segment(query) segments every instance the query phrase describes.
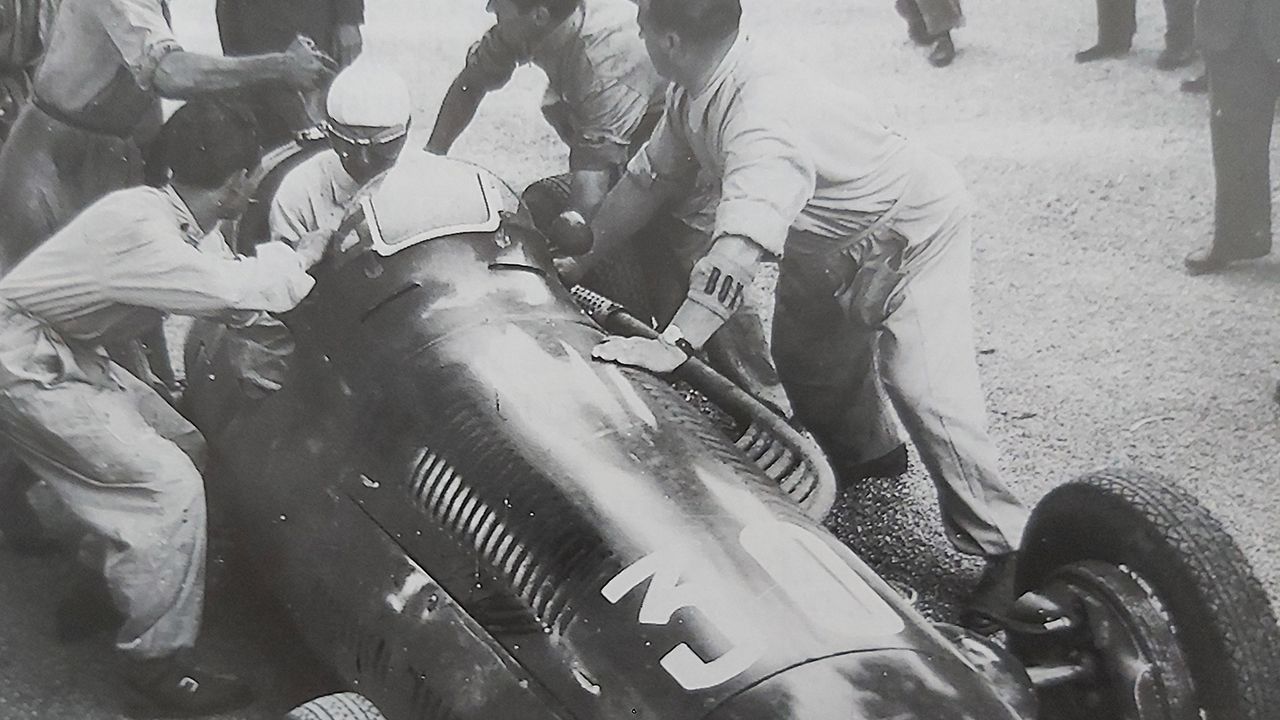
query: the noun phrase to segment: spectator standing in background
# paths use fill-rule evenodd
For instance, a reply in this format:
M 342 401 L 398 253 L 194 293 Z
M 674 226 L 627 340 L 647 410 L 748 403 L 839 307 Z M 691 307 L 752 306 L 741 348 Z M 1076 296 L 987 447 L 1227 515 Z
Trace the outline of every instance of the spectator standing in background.
M 363 49 L 364 0 L 216 0 L 216 17 L 223 51 L 231 57 L 282 51 L 299 36 L 310 38 L 321 51 L 336 61 L 339 67 L 349 66 Z M 259 124 L 264 148 L 289 142 L 296 133 L 312 127 L 322 118 L 309 113 L 305 94 L 284 87 L 259 88 L 250 95 L 249 105 Z
M 1280 95 L 1280 3 L 1275 0 L 1200 0 L 1196 12 L 1196 24 L 1207 73 L 1210 97 L 1210 126 L 1216 189 L 1214 233 L 1211 244 L 1188 255 L 1184 262 L 1189 275 L 1198 275 L 1218 271 L 1231 262 L 1259 258 L 1270 253 L 1272 245 L 1270 157 L 1270 143 L 1277 99 Z
M 1097 0 L 1098 37 L 1096 45 L 1075 54 L 1076 63 L 1084 63 L 1106 58 L 1122 56 L 1130 50 L 1133 37 L 1136 31 L 1136 0 Z M 1194 40 L 1194 16 L 1195 0 L 1164 0 L 1166 20 L 1165 47 L 1157 60 L 1156 66 L 1162 70 L 1172 70 L 1189 65 L 1195 59 Z
M 964 17 L 959 0 L 896 0 L 896 10 L 908 22 L 908 35 L 917 45 L 932 45 L 928 58 L 929 62 L 936 67 L 945 67 L 954 60 L 956 52 L 953 40 L 950 33 L 964 24 Z

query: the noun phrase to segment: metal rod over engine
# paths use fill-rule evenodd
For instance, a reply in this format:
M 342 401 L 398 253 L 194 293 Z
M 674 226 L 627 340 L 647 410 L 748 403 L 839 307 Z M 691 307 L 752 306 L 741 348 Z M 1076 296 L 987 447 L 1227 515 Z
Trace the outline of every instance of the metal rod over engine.
M 827 458 L 815 441 L 798 431 L 769 407 L 698 358 L 693 357 L 676 369 L 674 375 L 700 392 L 746 428 L 736 440 L 737 447 L 747 454 L 808 516 L 817 520 L 824 518 L 834 504 L 837 492 L 835 473 Z M 570 292 L 586 314 L 609 333 L 657 339 L 658 332 L 632 314 L 623 306 L 598 293 L 576 284 Z

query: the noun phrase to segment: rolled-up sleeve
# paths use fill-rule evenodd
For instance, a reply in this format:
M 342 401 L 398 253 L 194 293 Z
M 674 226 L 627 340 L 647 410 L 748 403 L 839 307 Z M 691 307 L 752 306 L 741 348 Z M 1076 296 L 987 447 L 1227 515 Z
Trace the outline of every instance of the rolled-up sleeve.
M 511 78 L 516 68 L 521 63 L 521 54 L 519 50 L 502 38 L 496 27 L 490 29 L 479 41 L 472 45 L 468 52 L 465 66 L 460 76 L 463 84 L 470 88 L 490 91 L 504 86 Z
M 593 90 L 580 105 L 576 135 L 572 138 L 569 161 L 571 170 L 609 170 L 625 166 L 633 138 L 648 111 L 649 97 L 619 82 Z
M 197 316 L 221 316 L 238 311 L 284 312 L 296 306 L 313 287 L 314 281 L 304 268 L 298 255 L 286 245 L 274 241 L 258 246 L 255 257 L 228 258 L 212 252 L 202 252 L 189 245 L 175 228 L 161 220 L 151 219 L 136 226 L 131 236 L 135 241 L 115 252 L 113 257 L 103 259 L 106 268 L 104 286 L 109 299 L 115 302 L 153 308 L 172 313 Z
M 724 168 L 721 187 L 721 199 L 716 212 L 715 236 L 736 235 L 748 238 L 776 255 L 781 255 L 791 226 L 816 192 L 816 168 L 798 135 L 786 121 L 770 111 L 759 112 L 760 108 L 740 107 L 729 120 L 723 139 Z
M 164 16 L 159 0 L 99 0 L 91 5 L 98 13 L 103 27 L 140 88 L 150 91 L 157 67 L 163 58 L 170 53 L 182 49 Z

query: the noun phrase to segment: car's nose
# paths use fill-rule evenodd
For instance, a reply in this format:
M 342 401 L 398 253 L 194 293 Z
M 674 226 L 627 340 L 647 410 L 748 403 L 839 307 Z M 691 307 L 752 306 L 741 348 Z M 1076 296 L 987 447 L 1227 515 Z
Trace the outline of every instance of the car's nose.
M 909 650 L 882 650 L 851 653 L 805 663 L 775 675 L 732 697 L 707 716 L 706 720 L 1034 720 L 1019 714 L 1003 702 L 979 673 L 955 656 L 932 656 Z

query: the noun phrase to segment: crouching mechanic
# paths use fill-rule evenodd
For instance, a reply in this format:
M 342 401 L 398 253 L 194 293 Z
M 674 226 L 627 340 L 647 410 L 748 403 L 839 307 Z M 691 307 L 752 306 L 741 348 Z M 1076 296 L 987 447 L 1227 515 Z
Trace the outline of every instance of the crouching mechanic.
M 338 75 L 329 89 L 326 101 L 327 129 L 331 150 L 317 153 L 288 172 L 272 199 L 269 216 L 270 238 L 294 245 L 309 233 L 324 228 L 335 231 L 344 218 L 358 190 L 394 164 L 405 144 L 411 122 L 411 95 L 403 78 L 391 71 L 362 58 Z
M 256 258 L 232 258 L 214 227 L 244 210 L 249 169 L 257 164 L 259 149 L 251 121 L 213 101 L 198 100 L 181 107 L 161 130 L 164 157 L 172 172 L 172 184 L 162 188 L 136 187 L 111 193 L 93 204 L 21 261 L 0 282 L 0 435 L 100 541 L 101 571 L 122 621 L 115 640 L 129 688 L 162 715 L 216 714 L 249 702 L 250 690 L 242 680 L 201 670 L 187 656 L 198 635 L 204 598 L 206 514 L 200 466 L 204 443 L 198 431 L 152 389 L 105 357 L 103 343 L 129 339 L 158 323 L 165 312 L 225 319 L 232 324 L 251 323 L 264 312 L 289 311 L 308 293 L 314 281 L 306 272 L 324 253 L 327 235 L 305 237 L 296 251 L 280 243 L 259 248 Z
M 639 23 L 655 67 L 674 82 L 664 119 L 593 220 L 597 251 L 585 257 L 588 266 L 639 229 L 657 209 L 688 191 L 700 170 L 719 178 L 721 193 L 710 251 L 694 265 L 687 297 L 659 339 L 613 338 L 596 347 L 596 357 L 665 373 L 677 367 L 736 311 L 765 254 L 780 257 L 773 336 L 774 359 L 798 419 L 811 430 L 842 472 L 873 414 L 854 406 L 866 374 L 878 372 L 886 393 L 936 485 L 949 538 L 960 551 L 985 556 L 989 563 L 971 601 L 973 611 L 1000 611 L 1011 598 L 1011 561 L 1023 531 L 1027 511 L 998 476 L 996 451 L 986 429 L 985 409 L 971 335 L 969 218 L 963 181 L 950 165 L 881 125 L 863 100 L 783 60 L 764 56 L 752 41 L 739 33 L 740 0 L 639 0 Z
M 470 124 L 484 96 L 508 83 L 517 65 L 531 62 L 542 69 L 549 80 L 542 107 L 543 115 L 569 149 L 570 192 L 567 207 L 590 219 L 634 152 L 648 138 L 662 114 L 668 81 L 655 70 L 639 36 L 634 3 L 628 0 L 489 0 L 488 9 L 496 15 L 497 22 L 469 52 L 465 66 L 446 93 L 426 150 L 446 155 L 463 130 Z M 660 247 L 635 248 L 641 268 L 630 268 L 627 277 L 617 277 L 610 267 L 598 266 L 584 282 L 640 312 L 668 320 L 683 294 L 682 279 L 688 275 L 686 259 L 706 251 L 700 242 L 710 222 L 703 211 L 707 198 L 692 198 L 661 218 L 644 234 L 662 237 Z M 764 342 L 761 320 L 753 313 L 744 312 L 735 317 L 708 350 L 716 367 L 761 398 L 781 407 L 787 403 L 769 358 L 753 351 Z M 524 198 L 539 226 L 545 229 L 562 209 L 556 198 L 543 198 L 530 189 Z M 636 287 L 635 276 L 646 278 Z

